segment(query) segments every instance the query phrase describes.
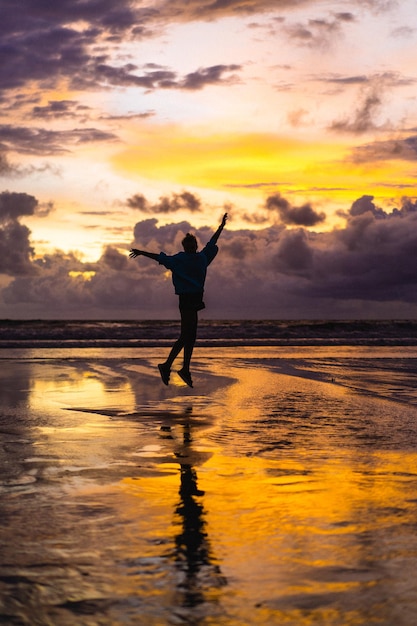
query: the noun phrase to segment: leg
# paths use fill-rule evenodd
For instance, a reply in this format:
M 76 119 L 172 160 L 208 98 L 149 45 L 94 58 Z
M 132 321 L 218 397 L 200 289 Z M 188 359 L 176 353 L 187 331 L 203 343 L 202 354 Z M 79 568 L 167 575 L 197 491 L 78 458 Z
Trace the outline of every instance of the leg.
M 172 347 L 167 359 L 165 362 L 158 365 L 158 368 L 160 372 L 161 378 L 165 385 L 169 385 L 170 372 L 172 365 L 179 353 L 184 347 L 185 342 L 184 338 L 182 316 L 182 311 L 181 313 L 181 332 L 179 337 Z
M 197 335 L 198 315 L 197 311 L 193 310 L 188 310 L 182 312 L 182 328 L 181 333 L 184 338 L 184 361 L 183 370 L 188 373 L 190 369 L 190 364 L 193 351 Z
M 169 370 L 170 370 L 176 358 L 182 349 L 186 350 L 185 345 L 188 344 L 188 351 L 189 355 L 188 364 L 188 369 L 195 340 L 195 336 L 193 342 L 192 337 L 188 338 L 189 333 L 190 323 L 188 316 L 193 316 L 194 311 L 180 310 L 181 316 L 181 330 L 179 338 L 173 345 L 166 361 L 162 366 Z M 191 319 L 191 326 L 194 323 Z M 190 349 L 190 345 L 192 342 L 191 350 Z
M 183 381 L 192 388 L 193 384 L 190 372 L 190 363 L 196 339 L 198 319 L 198 313 L 194 310 L 186 310 L 182 312 L 182 328 L 181 335 L 183 336 L 184 344 L 184 361 L 183 368 L 178 372 Z
M 166 367 L 170 369 L 172 365 L 179 353 L 184 347 L 184 339 L 181 331 L 180 336 L 176 342 L 174 344 L 165 363 Z

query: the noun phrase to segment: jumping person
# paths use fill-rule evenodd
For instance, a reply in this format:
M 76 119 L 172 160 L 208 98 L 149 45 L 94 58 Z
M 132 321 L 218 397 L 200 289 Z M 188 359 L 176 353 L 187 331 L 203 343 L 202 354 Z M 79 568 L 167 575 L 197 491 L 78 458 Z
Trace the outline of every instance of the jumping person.
M 182 369 L 177 372 L 188 386 L 193 386 L 190 370 L 190 363 L 197 335 L 198 317 L 198 311 L 205 308 L 203 297 L 207 268 L 217 254 L 218 250 L 217 241 L 227 221 L 227 213 L 225 213 L 217 230 L 203 249 L 197 253 L 198 245 L 195 235 L 187 233 L 182 242 L 184 251 L 168 257 L 164 252 L 158 254 L 136 249 L 131 249 L 130 258 L 135 258 L 142 255 L 154 260 L 171 271 L 175 292 L 179 297 L 179 306 L 181 318 L 181 329 L 180 336 L 174 344 L 166 361 L 158 365 L 163 384 L 168 385 L 172 366 L 175 359 L 183 348 L 184 358 Z

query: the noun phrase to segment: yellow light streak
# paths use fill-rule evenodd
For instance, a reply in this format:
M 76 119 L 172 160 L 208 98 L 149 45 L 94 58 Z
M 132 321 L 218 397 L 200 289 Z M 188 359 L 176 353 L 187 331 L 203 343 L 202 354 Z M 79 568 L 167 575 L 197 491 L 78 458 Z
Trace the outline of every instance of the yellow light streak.
M 96 272 L 94 271 L 69 271 L 68 274 L 71 278 L 81 278 L 86 281 L 89 281 L 95 276 Z

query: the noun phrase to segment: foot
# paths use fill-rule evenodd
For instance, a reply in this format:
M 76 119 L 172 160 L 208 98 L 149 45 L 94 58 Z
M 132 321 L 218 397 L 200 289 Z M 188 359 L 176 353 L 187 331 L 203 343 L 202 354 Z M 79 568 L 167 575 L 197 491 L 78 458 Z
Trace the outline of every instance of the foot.
M 178 373 L 181 378 L 189 387 L 193 387 L 193 384 L 190 372 L 185 370 L 184 369 L 179 370 Z
M 164 384 L 167 385 L 169 384 L 170 372 L 170 367 L 164 364 L 158 364 L 158 368 L 161 376 L 161 378 Z

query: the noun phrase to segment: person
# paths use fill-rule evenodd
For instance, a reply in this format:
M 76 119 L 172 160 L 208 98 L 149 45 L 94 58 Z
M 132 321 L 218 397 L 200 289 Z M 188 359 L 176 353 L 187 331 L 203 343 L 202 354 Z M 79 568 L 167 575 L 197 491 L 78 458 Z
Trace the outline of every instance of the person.
M 198 311 L 206 308 L 203 299 L 207 268 L 218 253 L 217 241 L 225 226 L 228 217 L 226 212 L 218 228 L 204 248 L 199 253 L 196 237 L 188 232 L 182 241 L 184 251 L 171 256 L 162 252 L 158 254 L 132 248 L 129 255 L 131 259 L 140 256 L 144 256 L 156 261 L 171 271 L 175 292 L 179 297 L 179 307 L 181 319 L 181 326 L 180 335 L 174 344 L 165 362 L 158 365 L 159 370 L 163 383 L 168 386 L 172 366 L 179 353 L 183 350 L 183 367 L 178 371 L 179 375 L 188 386 L 192 387 L 193 383 L 190 371 L 190 365 L 197 334 L 198 320 Z

